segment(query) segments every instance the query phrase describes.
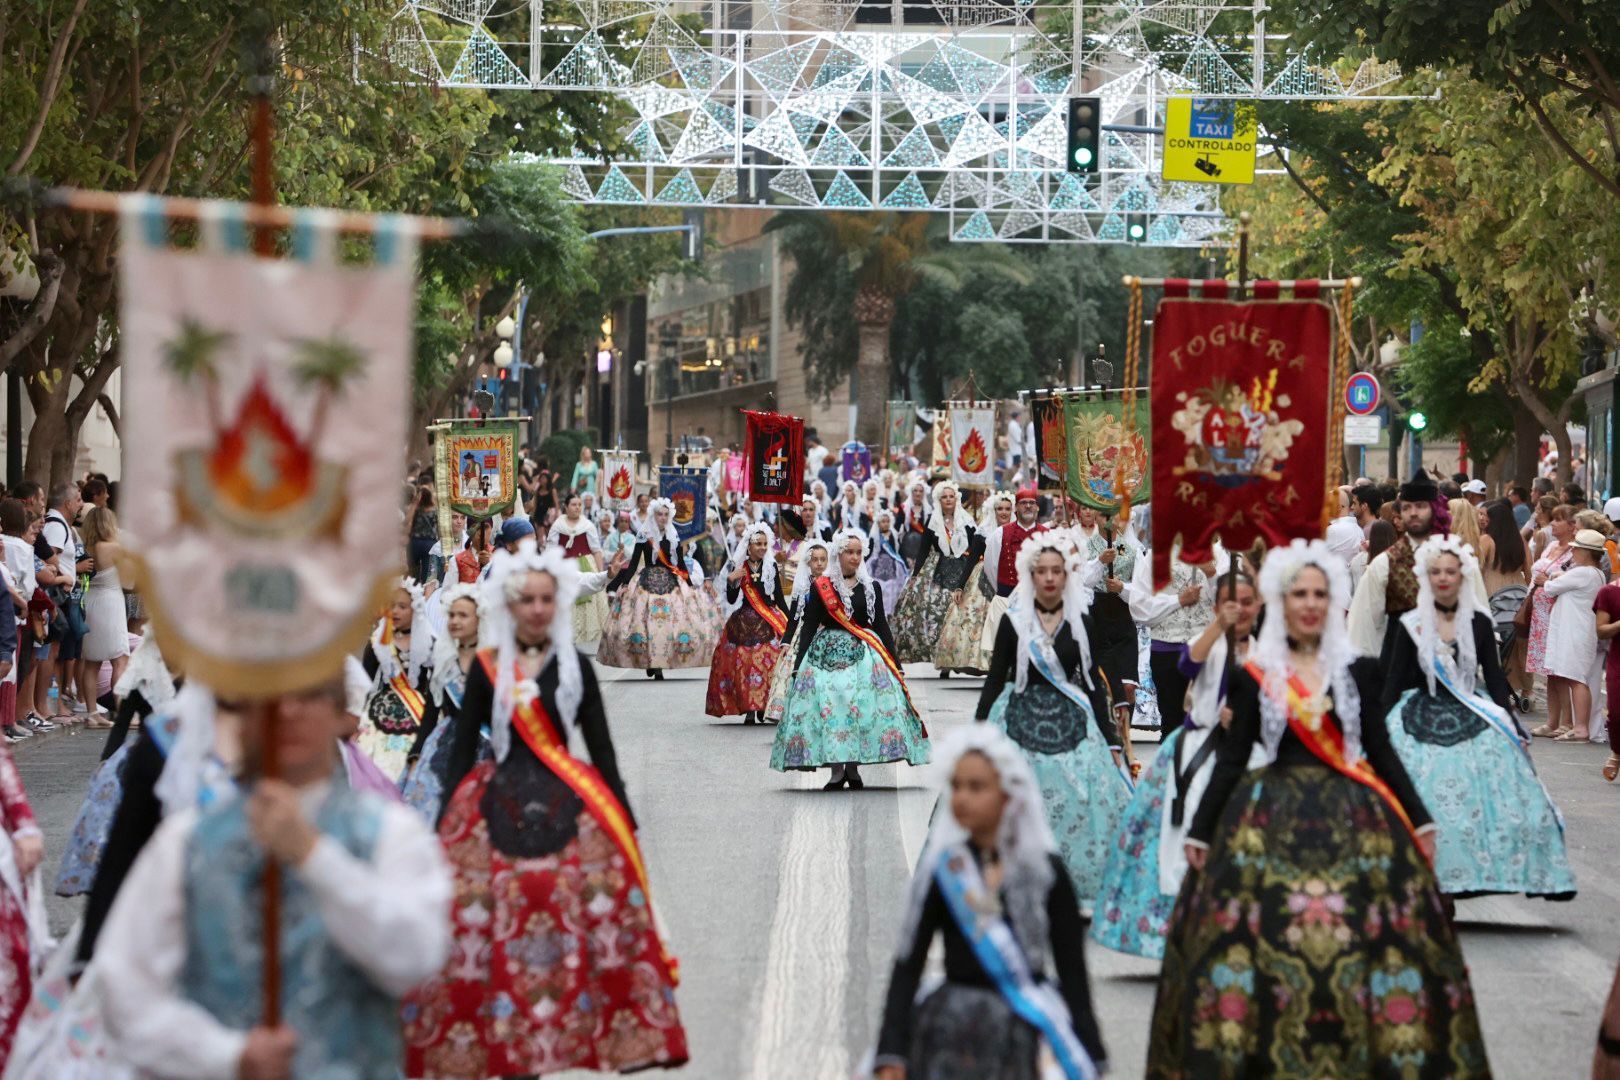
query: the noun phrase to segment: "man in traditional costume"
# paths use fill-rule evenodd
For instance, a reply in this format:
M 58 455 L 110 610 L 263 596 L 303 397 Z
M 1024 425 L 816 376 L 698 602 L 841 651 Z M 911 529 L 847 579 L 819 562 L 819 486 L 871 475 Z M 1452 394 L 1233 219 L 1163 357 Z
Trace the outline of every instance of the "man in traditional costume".
M 1028 538 L 1046 531 L 1048 527 L 1038 522 L 1040 506 L 1038 492 L 1031 487 L 1017 491 L 1014 520 L 987 532 L 984 561 L 985 573 L 993 576 L 996 595 L 991 599 L 981 639 L 982 650 L 988 655 L 994 651 L 996 635 L 1008 607 L 1008 600 L 1018 584 L 1018 556 Z
M 1370 561 L 1350 604 L 1348 629 L 1353 646 L 1362 655 L 1384 659 L 1389 626 L 1417 606 L 1419 587 L 1414 568 L 1416 548 L 1431 535 L 1448 536 L 1451 522 L 1447 505 L 1430 475 L 1421 470 L 1399 488 L 1397 509 L 1405 531 L 1390 548 Z M 1479 610 L 1489 610 L 1489 599 L 1477 566 L 1468 575 Z
M 450 877 L 436 838 L 413 811 L 343 783 L 335 734 L 344 723 L 344 683 L 337 678 L 325 686 L 280 698 L 275 733 L 280 779 L 255 778 L 241 791 L 203 810 L 185 808 L 166 818 L 136 861 L 110 912 L 96 953 L 105 1021 L 119 1058 L 150 1074 L 199 1078 L 276 1076 L 394 1076 L 404 1058 L 397 999 L 441 967 L 449 952 Z M 281 863 L 281 1026 L 263 1026 L 262 883 L 266 854 Z M 268 732 L 259 720 L 244 724 L 248 776 L 258 776 Z

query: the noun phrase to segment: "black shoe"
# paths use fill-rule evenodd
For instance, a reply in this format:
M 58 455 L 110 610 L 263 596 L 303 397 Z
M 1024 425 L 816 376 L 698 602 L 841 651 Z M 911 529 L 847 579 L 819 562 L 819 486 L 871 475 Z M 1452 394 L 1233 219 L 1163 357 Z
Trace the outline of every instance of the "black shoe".
M 654 677 L 655 669 L 649 668 L 645 669 L 645 673 L 648 678 Z
M 845 781 L 850 790 L 864 790 L 864 782 L 857 770 L 853 765 L 846 768 Z
M 831 780 L 823 786 L 823 790 L 828 791 L 838 790 L 845 786 L 848 781 L 847 773 L 845 777 L 835 780 Z
M 944 679 L 950 679 L 951 669 L 947 668 L 939 669 L 939 678 Z
M 4 737 L 8 743 L 17 743 L 29 738 L 33 737 L 33 733 L 16 725 L 7 725 L 4 729 Z
M 665 677 L 662 668 L 655 668 L 650 670 L 651 677 L 657 681 L 663 681 Z
M 755 716 L 754 712 L 750 711 L 744 714 L 743 723 L 746 727 L 755 724 Z

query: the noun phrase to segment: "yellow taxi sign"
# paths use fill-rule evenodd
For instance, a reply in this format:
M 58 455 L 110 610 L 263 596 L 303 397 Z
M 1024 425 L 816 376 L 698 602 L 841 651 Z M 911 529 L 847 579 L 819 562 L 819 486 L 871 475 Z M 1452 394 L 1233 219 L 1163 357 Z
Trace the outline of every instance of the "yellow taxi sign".
M 1165 181 L 1231 184 L 1251 184 L 1254 178 L 1257 138 L 1257 122 L 1254 103 L 1229 99 L 1172 97 L 1167 100 L 1161 175 Z

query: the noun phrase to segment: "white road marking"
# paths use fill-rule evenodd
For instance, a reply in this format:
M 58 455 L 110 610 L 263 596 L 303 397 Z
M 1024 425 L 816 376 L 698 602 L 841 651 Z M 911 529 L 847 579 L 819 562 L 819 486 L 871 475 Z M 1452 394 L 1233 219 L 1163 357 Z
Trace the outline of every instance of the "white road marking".
M 763 989 L 758 1009 L 759 1022 L 751 1060 L 742 1075 L 757 1078 L 788 1076 L 843 1080 L 852 1068 L 842 1042 L 831 1036 L 844 1027 L 844 987 L 848 979 L 848 954 L 850 929 L 852 817 L 858 800 L 829 795 L 827 799 L 798 801 L 781 855 L 777 902 L 771 926 Z M 795 773 L 800 789 L 818 789 L 825 781 L 826 773 Z

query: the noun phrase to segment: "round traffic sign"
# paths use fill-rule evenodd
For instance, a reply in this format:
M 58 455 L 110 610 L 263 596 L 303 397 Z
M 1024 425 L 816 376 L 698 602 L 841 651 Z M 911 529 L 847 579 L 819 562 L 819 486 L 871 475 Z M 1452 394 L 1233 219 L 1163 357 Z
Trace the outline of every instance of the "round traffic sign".
M 1362 416 L 1369 415 L 1375 412 L 1381 404 L 1381 387 L 1376 377 L 1369 372 L 1358 372 L 1351 375 L 1346 383 L 1345 400 L 1347 410 L 1351 415 Z

